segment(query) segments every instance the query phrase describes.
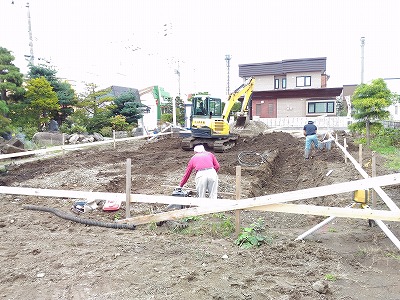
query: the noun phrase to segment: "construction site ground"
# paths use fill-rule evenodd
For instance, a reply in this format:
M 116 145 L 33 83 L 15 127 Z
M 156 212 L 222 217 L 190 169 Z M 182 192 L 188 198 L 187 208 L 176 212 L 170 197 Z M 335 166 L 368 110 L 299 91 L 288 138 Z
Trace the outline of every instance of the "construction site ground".
M 13 195 L 1 195 L 0 229 L 1 233 L 0 256 L 0 299 L 9 299 L 240 299 L 400 299 L 400 252 L 379 227 L 361 219 L 337 218 L 301 241 L 294 241 L 297 237 L 322 221 L 327 217 L 245 210 L 241 212 L 241 227 L 248 227 L 255 223 L 263 227 L 261 234 L 267 239 L 258 247 L 243 249 L 234 244 L 236 237 L 232 229 L 235 212 L 216 213 L 189 219 L 185 229 L 151 223 L 137 226 L 135 230 L 117 229 L 86 225 L 61 218 L 51 213 L 24 209 L 25 204 L 54 208 L 70 214 L 74 199 Z M 36 157 L 29 160 L 16 158 L 6 165 L 7 172 L 0 175 L 0 185 L 49 189 L 125 193 L 126 158 L 132 159 L 132 193 L 152 195 L 172 195 L 173 187 L 178 186 L 192 153 L 180 149 L 180 137 L 165 137 L 151 141 L 141 140 L 117 142 L 115 150 L 112 144 L 90 147 L 57 155 Z M 236 167 L 244 157 L 248 165 L 259 163 L 261 154 L 267 155 L 262 165 L 242 167 L 242 198 L 246 198 L 316 187 L 362 179 L 350 161 L 345 162 L 342 151 L 334 144 L 331 150 L 314 151 L 310 160 L 303 159 L 304 137 L 286 132 L 270 132 L 253 137 L 241 137 L 236 147 L 225 153 L 215 153 L 221 165 L 219 175 L 221 198 L 235 200 Z M 353 196 L 351 192 L 293 202 L 297 203 L 343 207 L 352 203 Z M 111 223 L 125 217 L 125 203 L 118 211 L 103 212 L 100 204 L 98 210 L 80 214 L 81 218 Z M 131 204 L 131 217 L 163 211 L 166 205 L 146 203 Z M 340 144 L 346 136 L 349 152 L 358 160 L 358 145 L 353 143 L 353 138 L 344 132 L 336 132 Z M 396 204 L 400 204 L 399 186 L 381 187 Z M 384 159 L 377 154 L 377 176 L 395 172 L 386 168 Z M 363 151 L 363 167 L 371 175 L 371 152 Z M 399 222 L 384 222 L 396 237 L 400 237 Z M 193 173 L 185 188 L 195 188 Z M 377 209 L 389 209 L 378 198 Z

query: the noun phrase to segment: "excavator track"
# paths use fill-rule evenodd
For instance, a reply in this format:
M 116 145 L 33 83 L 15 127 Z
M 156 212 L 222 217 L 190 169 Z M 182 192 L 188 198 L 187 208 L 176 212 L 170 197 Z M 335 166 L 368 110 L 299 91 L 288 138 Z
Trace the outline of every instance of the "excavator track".
M 214 141 L 214 145 L 213 146 L 214 152 L 221 153 L 226 151 L 236 146 L 238 136 L 232 136 L 229 138 L 217 140 Z
M 191 137 L 186 137 L 188 138 L 184 138 L 181 142 L 181 148 L 186 151 L 188 151 L 193 150 L 194 146 L 193 141 L 194 143 L 195 138 Z
M 205 145 L 207 149 L 212 149 L 214 152 L 221 153 L 235 146 L 237 142 L 238 136 L 234 135 L 231 136 L 223 139 L 212 139 L 198 138 L 190 137 L 184 138 L 181 142 L 181 148 L 186 151 L 191 151 L 196 145 L 201 144 Z

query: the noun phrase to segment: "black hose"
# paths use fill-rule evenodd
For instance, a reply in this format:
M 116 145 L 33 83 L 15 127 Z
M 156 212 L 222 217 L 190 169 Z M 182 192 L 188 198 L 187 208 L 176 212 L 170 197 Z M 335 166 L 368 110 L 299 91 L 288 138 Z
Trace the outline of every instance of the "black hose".
M 53 208 L 44 207 L 31 205 L 26 205 L 22 207 L 24 209 L 38 211 L 43 211 L 52 213 L 61 218 L 72 221 L 92 226 L 97 226 L 110 228 L 121 229 L 129 229 L 133 230 L 137 227 L 136 226 L 132 224 L 108 223 L 93 220 L 85 219 L 80 218 L 75 216 Z

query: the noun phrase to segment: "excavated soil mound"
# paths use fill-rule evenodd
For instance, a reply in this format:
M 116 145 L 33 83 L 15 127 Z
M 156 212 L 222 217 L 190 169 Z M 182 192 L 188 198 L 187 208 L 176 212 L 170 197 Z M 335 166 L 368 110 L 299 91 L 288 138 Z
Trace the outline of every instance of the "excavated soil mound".
M 326 218 L 317 216 L 243 210 L 240 215 L 243 228 L 256 223 L 265 240 L 260 246 L 246 250 L 236 246 L 233 230 L 234 212 L 217 213 L 189 219 L 187 228 L 180 229 L 152 224 L 138 226 L 135 230 L 106 228 L 69 221 L 47 212 L 24 210 L 24 204 L 54 208 L 69 214 L 74 201 L 70 199 L 27 196 L 2 195 L 0 220 L 1 240 L 0 293 L 4 299 L 344 299 L 399 299 L 398 279 L 400 266 L 399 251 L 378 226 L 370 226 L 367 220 L 336 218 L 302 241 L 294 242 L 295 238 Z M 21 158 L 8 163 L 0 177 L 0 185 L 65 190 L 117 192 L 125 193 L 126 158 L 132 160 L 132 193 L 171 196 L 174 187 L 178 185 L 193 152 L 185 152 L 180 147 L 180 138 L 165 138 L 151 142 L 144 141 L 118 142 L 115 150 L 112 144 L 93 147 L 47 158 L 24 162 Z M 222 167 L 219 173 L 221 198 L 234 199 L 237 166 L 242 165 L 242 197 L 245 198 L 310 188 L 355 180 L 361 178 L 350 162 L 345 163 L 343 155 L 338 147 L 333 146 L 331 150 L 313 151 L 311 160 L 303 159 L 304 139 L 285 132 L 272 132 L 239 139 L 237 146 L 224 153 L 215 153 Z M 352 202 L 352 192 L 293 202 L 297 203 L 343 207 Z M 82 218 L 110 223 L 125 216 L 125 204 L 117 212 L 104 212 L 100 209 L 78 215 Z M 148 214 L 166 209 L 164 204 L 132 203 L 131 216 Z M 354 158 L 358 156 L 358 149 L 351 136 L 338 134 L 341 145 L 345 137 Z M 383 188 L 396 204 L 400 203 L 398 186 Z M 377 175 L 390 174 L 382 158 L 377 156 Z M 400 237 L 399 222 L 385 222 L 396 237 Z M 195 186 L 193 174 L 185 187 L 192 190 Z M 364 163 L 370 159 L 370 153 L 364 152 Z M 378 201 L 378 208 L 387 209 L 382 201 Z M 366 164 L 366 172 L 371 173 L 370 164 Z

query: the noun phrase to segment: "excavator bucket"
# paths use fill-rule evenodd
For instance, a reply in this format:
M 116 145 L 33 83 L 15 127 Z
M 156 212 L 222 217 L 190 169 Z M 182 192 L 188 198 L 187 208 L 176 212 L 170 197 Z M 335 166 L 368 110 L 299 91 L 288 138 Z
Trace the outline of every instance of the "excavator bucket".
M 246 116 L 237 116 L 237 121 L 236 119 L 235 127 L 244 127 L 246 122 L 247 118 Z

